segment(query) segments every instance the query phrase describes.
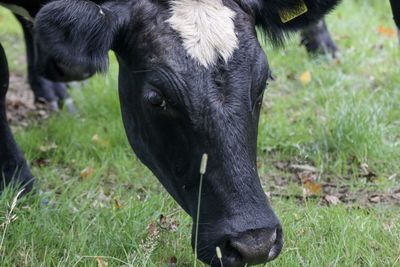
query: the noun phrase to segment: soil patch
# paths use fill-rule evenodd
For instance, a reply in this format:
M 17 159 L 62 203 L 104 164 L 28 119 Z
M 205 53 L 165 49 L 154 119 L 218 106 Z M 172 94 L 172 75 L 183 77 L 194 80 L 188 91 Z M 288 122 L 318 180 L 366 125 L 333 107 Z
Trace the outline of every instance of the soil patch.
M 47 119 L 50 114 L 49 110 L 47 109 L 45 105 L 37 104 L 34 103 L 34 97 L 29 85 L 26 81 L 26 78 L 20 75 L 11 72 L 10 79 L 10 84 L 8 92 L 6 97 L 7 115 L 8 121 L 12 127 L 26 127 L 30 125 L 33 121 L 40 119 Z

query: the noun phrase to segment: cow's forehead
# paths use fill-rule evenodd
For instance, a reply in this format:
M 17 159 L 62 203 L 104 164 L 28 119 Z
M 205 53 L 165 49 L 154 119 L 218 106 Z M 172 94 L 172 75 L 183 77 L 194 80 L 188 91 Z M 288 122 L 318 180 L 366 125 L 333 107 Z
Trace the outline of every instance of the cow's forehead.
M 232 57 L 233 53 L 238 47 L 239 43 L 237 35 L 235 31 L 235 26 L 234 21 L 236 14 L 233 10 L 223 4 L 222 0 L 171 0 L 171 16 L 167 21 L 175 31 L 179 33 L 184 47 L 189 55 L 203 66 L 208 67 L 216 64 L 220 57 L 226 62 Z

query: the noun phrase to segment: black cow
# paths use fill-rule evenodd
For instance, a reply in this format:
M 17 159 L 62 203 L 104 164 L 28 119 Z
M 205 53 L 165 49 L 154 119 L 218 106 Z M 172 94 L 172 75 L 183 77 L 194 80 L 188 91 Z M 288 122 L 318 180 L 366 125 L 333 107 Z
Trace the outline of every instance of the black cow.
M 317 21 L 337 4 L 338 0 L 123 0 L 98 1 L 76 0 L 39 1 L 30 0 L 20 1 L 0 0 L 8 4 L 16 4 L 27 9 L 30 15 L 35 18 L 35 41 L 41 54 L 37 64 L 43 75 L 53 80 L 82 78 L 82 74 L 94 71 L 106 71 L 108 63 L 108 52 L 111 48 L 117 56 L 119 67 L 119 92 L 124 125 L 130 144 L 140 160 L 149 168 L 186 212 L 196 221 L 199 180 L 198 173 L 201 155 L 206 152 L 209 156 L 208 168 L 203 181 L 202 199 L 199 220 L 198 258 L 213 266 L 219 266 L 215 254 L 215 249 L 218 245 L 222 250 L 224 266 L 240 266 L 264 263 L 277 257 L 283 247 L 283 237 L 281 225 L 270 206 L 259 181 L 256 164 L 257 129 L 263 94 L 270 72 L 266 57 L 257 39 L 255 26 L 259 26 L 276 42 L 281 42 L 285 31 L 296 29 Z M 0 61 L 0 116 L 0 163 L 6 184 L 22 183 L 28 189 L 32 188 L 33 179 L 28 167 L 12 136 L 5 117 L 5 98 L 8 82 L 8 70 L 4 53 L 1 48 Z M 191 243 L 194 247 L 194 233 Z
M 301 32 L 301 42 L 305 47 L 309 54 L 324 54 L 331 55 L 335 58 L 338 52 L 338 48 L 333 39 L 327 27 L 325 20 L 321 19 L 320 21 L 316 22 L 305 28 Z M 390 0 L 391 8 L 392 8 L 393 18 L 397 27 L 399 40 L 400 43 L 400 0 Z
M 11 6 L 12 10 L 20 14 L 14 14 L 19 23 L 21 24 L 24 36 L 26 48 L 28 81 L 34 95 L 34 102 L 47 104 L 50 109 L 55 111 L 59 110 L 60 106 L 65 105 L 69 112 L 73 113 L 75 109 L 73 102 L 67 91 L 67 86 L 65 83 L 57 81 L 52 81 L 44 77 L 40 74 L 43 70 L 38 69 L 35 63 L 42 57 L 41 53 L 38 49 L 34 41 L 33 32 L 33 25 L 32 18 L 25 12 L 15 7 Z M 94 72 L 82 75 L 82 79 L 87 78 L 94 74 Z

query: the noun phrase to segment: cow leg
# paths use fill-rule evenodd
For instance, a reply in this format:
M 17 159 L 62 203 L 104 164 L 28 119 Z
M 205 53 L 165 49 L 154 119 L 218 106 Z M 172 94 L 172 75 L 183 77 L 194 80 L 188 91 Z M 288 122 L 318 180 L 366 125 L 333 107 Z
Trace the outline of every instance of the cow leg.
M 38 71 L 35 67 L 35 62 L 38 56 L 36 51 L 33 36 L 33 26 L 31 22 L 18 15 L 15 15 L 22 27 L 24 35 L 26 46 L 27 57 L 28 73 L 28 78 L 30 86 L 34 94 L 35 102 L 43 103 L 47 104 L 53 110 L 58 110 L 60 104 L 65 104 L 69 112 L 73 113 L 75 109 L 72 100 L 68 94 L 67 87 L 65 83 L 54 82 L 47 79 L 39 75 Z
M 32 189 L 33 181 L 33 177 L 23 155 L 14 139 L 6 117 L 6 101 L 5 99 L 9 83 L 9 73 L 7 60 L 2 46 L 0 42 L 0 176 L 1 180 L 0 187 L 1 192 L 5 186 L 10 185 L 21 187 L 24 187 L 26 193 Z
M 301 31 L 301 44 L 304 45 L 308 53 L 313 55 L 318 54 L 332 55 L 333 57 L 337 57 L 338 49 L 330 34 L 328 29 L 324 20 L 322 19 L 316 23 L 306 28 Z

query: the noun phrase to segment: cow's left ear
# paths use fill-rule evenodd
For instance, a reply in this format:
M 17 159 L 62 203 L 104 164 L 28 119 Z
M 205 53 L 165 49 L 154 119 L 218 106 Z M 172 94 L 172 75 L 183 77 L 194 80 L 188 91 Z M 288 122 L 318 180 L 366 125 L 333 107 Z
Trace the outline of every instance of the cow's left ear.
M 78 0 L 58 0 L 53 1 L 46 5 L 40 10 L 35 19 L 35 31 L 36 39 L 41 49 L 56 60 L 61 62 L 70 67 L 78 66 L 100 72 L 106 71 L 108 67 L 108 51 L 111 49 L 117 29 L 117 17 L 110 11 L 90 1 Z
M 239 5 L 245 10 L 252 14 L 255 20 L 257 26 L 261 27 L 274 43 L 280 43 L 284 40 L 285 33 L 303 28 L 320 19 L 337 5 L 342 0 L 238 0 Z

